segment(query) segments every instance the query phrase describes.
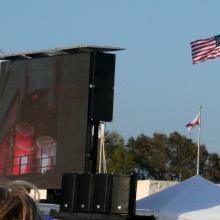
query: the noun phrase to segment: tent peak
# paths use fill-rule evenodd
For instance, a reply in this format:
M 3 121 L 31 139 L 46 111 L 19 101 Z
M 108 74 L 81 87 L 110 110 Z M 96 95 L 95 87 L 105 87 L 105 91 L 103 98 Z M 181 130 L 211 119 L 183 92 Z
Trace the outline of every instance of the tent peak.
M 195 175 L 190 178 L 171 187 L 169 187 L 164 190 L 142 199 L 137 201 L 137 214 L 139 209 L 144 210 L 146 214 L 150 212 L 146 210 L 151 210 L 152 212 L 157 213 L 159 217 L 166 215 L 166 218 L 161 219 L 167 220 L 167 219 L 171 220 L 176 219 L 185 219 L 183 218 L 178 218 L 178 217 L 187 215 L 187 213 L 205 212 L 205 211 L 214 209 L 220 211 L 220 187 L 210 181 L 199 175 Z M 217 214 L 218 218 L 216 219 L 220 219 L 220 214 Z M 212 218 L 209 216 L 207 219 L 211 220 Z M 172 214 L 176 218 L 171 218 Z M 216 213 L 212 212 L 215 217 Z M 184 218 L 187 219 L 192 219 L 190 218 Z M 202 219 L 200 218 L 194 218 L 197 219 Z

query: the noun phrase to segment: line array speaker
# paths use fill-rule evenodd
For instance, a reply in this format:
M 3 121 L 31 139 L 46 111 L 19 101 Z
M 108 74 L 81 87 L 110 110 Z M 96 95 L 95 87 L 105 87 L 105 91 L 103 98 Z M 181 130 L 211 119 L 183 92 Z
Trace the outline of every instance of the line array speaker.
M 93 53 L 91 57 L 90 83 L 90 119 L 97 121 L 112 121 L 113 115 L 113 107 L 114 87 L 115 65 L 115 55 L 113 54 L 101 53 Z

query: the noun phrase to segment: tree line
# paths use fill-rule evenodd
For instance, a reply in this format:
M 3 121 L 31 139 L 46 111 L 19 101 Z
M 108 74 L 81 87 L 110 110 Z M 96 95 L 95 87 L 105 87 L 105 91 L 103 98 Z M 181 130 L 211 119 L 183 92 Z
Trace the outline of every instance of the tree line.
M 197 144 L 185 136 L 177 132 L 174 132 L 168 135 L 161 133 L 155 133 L 151 136 L 141 134 L 136 137 L 130 137 L 125 143 L 125 140 L 118 132 L 114 131 L 111 132 L 107 131 L 105 137 L 106 160 L 108 173 L 119 173 L 128 174 L 135 173 L 139 179 L 170 180 L 174 180 L 181 181 L 190 177 L 196 174 L 197 154 Z M 200 175 L 216 183 L 220 183 L 220 156 L 216 153 L 209 153 L 204 145 L 200 145 Z

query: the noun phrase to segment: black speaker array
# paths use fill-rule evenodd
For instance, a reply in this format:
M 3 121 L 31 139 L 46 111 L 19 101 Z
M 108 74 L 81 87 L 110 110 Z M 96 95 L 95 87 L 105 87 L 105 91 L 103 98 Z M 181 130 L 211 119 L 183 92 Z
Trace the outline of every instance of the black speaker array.
M 136 188 L 136 177 L 133 175 L 122 175 L 100 174 L 85 174 L 67 173 L 63 174 L 62 183 L 62 188 L 61 211 L 76 212 L 86 212 L 103 213 L 126 214 L 130 216 L 135 214 Z
M 90 81 L 90 106 L 89 115 L 91 120 L 98 121 L 112 121 L 113 115 L 113 107 L 114 87 L 115 65 L 115 55 L 113 54 L 101 53 L 95 53 L 91 55 Z

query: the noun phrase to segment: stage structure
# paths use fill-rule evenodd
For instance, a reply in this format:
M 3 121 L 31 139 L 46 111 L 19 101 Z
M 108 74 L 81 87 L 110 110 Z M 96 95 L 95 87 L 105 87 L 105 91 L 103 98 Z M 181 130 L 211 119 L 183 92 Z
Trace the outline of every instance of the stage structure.
M 0 176 L 7 177 L 11 179 L 21 179 L 30 181 L 36 184 L 39 188 L 60 189 L 62 174 L 68 172 L 96 172 L 97 162 L 98 129 L 100 121 L 107 122 L 112 121 L 113 113 L 114 80 L 115 64 L 115 55 L 111 52 L 121 50 L 120 48 L 89 46 L 80 46 L 76 47 L 71 47 L 16 54 L 0 55 Z

